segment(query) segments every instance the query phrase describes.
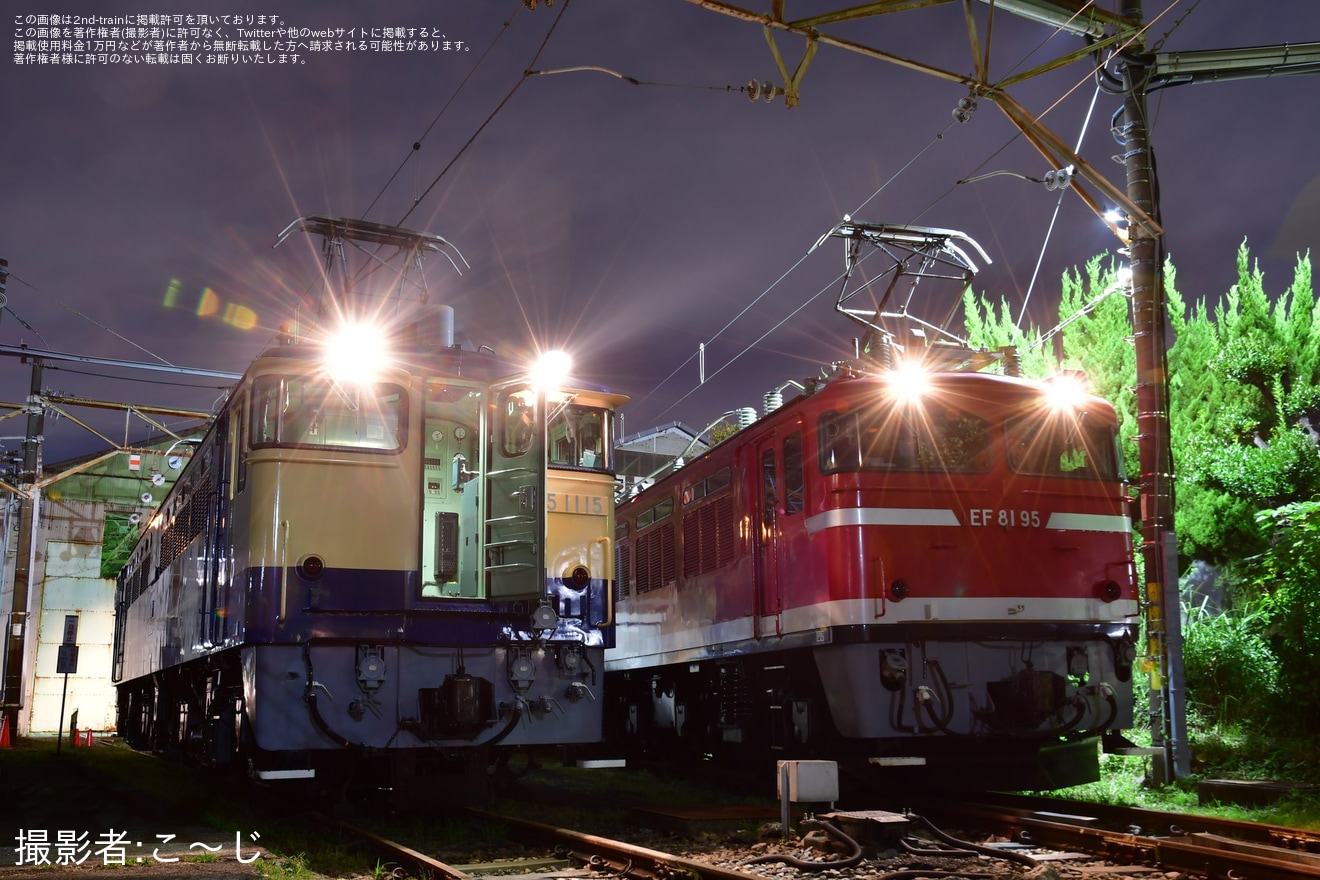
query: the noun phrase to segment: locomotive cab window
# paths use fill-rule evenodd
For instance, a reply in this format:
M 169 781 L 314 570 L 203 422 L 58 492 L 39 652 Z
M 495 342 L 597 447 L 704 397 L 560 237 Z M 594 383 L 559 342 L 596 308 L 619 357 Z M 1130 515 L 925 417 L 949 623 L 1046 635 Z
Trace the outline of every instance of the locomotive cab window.
M 569 404 L 558 407 L 552 414 L 548 426 L 548 462 L 551 467 L 589 470 L 607 472 L 613 472 L 612 447 L 609 436 L 609 412 L 602 408 Z
M 406 400 L 404 390 L 395 384 L 342 384 L 326 378 L 265 376 L 255 381 L 252 396 L 252 447 L 308 447 L 365 450 L 384 452 L 399 451 L 406 433 Z
M 889 407 L 876 407 L 843 413 L 829 412 L 822 415 L 818 424 L 819 465 L 823 474 L 863 470 L 885 470 L 927 472 L 984 472 L 990 465 L 990 433 L 988 423 L 980 416 L 928 402 L 918 410 L 899 411 Z
M 796 431 L 784 438 L 782 445 L 784 481 L 784 512 L 789 515 L 801 512 L 805 505 L 805 484 L 803 468 L 803 448 L 801 432 Z
M 503 453 L 507 456 L 515 457 L 525 454 L 531 449 L 537 427 L 536 396 L 531 390 L 524 389 L 508 393 L 501 400 L 501 430 Z
M 1043 420 L 1038 416 L 1024 416 L 1006 423 L 1009 465 L 1015 471 L 1022 474 L 1111 481 L 1119 479 L 1115 432 L 1111 425 L 1095 420 L 1088 420 L 1083 412 Z

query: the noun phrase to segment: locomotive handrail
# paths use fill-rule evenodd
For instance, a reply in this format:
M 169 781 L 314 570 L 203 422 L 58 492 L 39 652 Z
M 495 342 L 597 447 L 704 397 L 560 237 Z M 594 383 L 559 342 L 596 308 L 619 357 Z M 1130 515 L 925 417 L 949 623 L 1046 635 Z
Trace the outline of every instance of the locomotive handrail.
M 503 517 L 487 518 L 486 524 L 499 523 L 508 523 L 517 522 L 532 523 L 536 522 L 536 516 L 528 514 L 514 514 Z
M 517 473 L 533 473 L 532 468 L 519 466 L 519 467 L 508 468 L 497 470 L 487 471 L 486 476 L 488 478 Z
M 605 593 L 606 615 L 604 620 L 595 622 L 592 626 L 613 626 L 614 614 L 614 591 L 611 585 L 607 582 Z M 608 560 L 612 558 L 613 554 L 611 549 L 612 537 L 608 536 L 601 536 L 594 541 L 595 544 L 605 544 L 605 550 L 601 558 Z
M 505 571 L 515 569 L 528 569 L 536 567 L 531 563 L 505 563 L 496 565 L 486 565 L 486 572 L 499 571 Z
M 526 540 L 504 540 L 506 541 L 493 542 L 489 542 L 485 545 L 487 549 L 499 548 L 524 544 L 528 544 L 533 542 Z
M 280 609 L 279 620 L 284 621 L 287 617 L 287 604 L 288 582 L 289 575 L 287 563 L 288 543 L 288 535 L 290 527 L 288 519 L 280 521 L 279 528 L 284 533 L 280 548 L 280 563 L 281 573 L 280 596 Z

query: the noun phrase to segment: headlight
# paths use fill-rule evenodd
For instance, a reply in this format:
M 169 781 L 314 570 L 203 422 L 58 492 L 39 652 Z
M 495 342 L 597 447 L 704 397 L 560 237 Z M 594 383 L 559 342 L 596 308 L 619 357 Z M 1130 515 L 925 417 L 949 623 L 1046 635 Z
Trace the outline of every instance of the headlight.
M 356 382 L 375 382 L 391 362 L 386 336 L 382 328 L 374 324 L 353 322 L 344 324 L 328 336 L 324 345 L 323 360 L 327 373 L 335 380 L 343 383 Z

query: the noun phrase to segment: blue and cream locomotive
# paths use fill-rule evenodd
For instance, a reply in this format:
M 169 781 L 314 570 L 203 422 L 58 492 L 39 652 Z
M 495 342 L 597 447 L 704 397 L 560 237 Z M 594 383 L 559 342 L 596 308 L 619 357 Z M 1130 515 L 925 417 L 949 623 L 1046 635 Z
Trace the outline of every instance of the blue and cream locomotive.
M 367 336 L 345 344 L 328 335 L 283 341 L 258 356 L 234 388 L 162 504 L 152 515 L 119 579 L 113 674 L 119 691 L 118 728 L 131 744 L 235 768 L 265 780 L 292 779 L 398 787 L 438 776 L 483 776 L 494 746 L 591 743 L 600 739 L 604 649 L 613 642 L 613 412 L 624 397 L 573 381 L 542 382 L 522 366 L 453 344 L 452 311 L 440 306 L 393 330 L 375 358 L 366 358 Z M 359 357 L 347 370 L 333 364 L 347 350 Z

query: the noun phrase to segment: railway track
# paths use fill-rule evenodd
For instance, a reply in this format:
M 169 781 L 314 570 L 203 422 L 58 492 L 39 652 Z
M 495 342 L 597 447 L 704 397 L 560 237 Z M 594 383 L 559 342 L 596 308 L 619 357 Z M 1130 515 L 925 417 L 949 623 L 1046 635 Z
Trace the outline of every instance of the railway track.
M 1187 872 L 1228 880 L 1302 880 L 1320 877 L 1320 834 L 1311 831 L 1185 814 L 1160 813 L 1156 811 L 1030 798 L 998 798 L 986 803 L 931 801 L 926 806 L 945 823 L 989 829 L 1010 839 L 1035 846 L 1080 851 L 1117 862 L 1135 863 L 1169 871 Z
M 466 810 L 467 836 L 462 845 L 398 840 L 410 832 L 380 824 L 369 838 L 384 862 L 405 866 L 415 876 L 466 878 L 515 873 L 538 878 L 625 875 L 646 880 L 746 880 L 750 877 L 786 880 L 814 872 L 848 880 L 895 880 L 906 877 L 983 877 L 992 880 L 1091 880 L 1121 877 L 1172 880 L 1320 880 L 1320 831 L 1150 810 L 1072 802 L 1056 798 L 988 794 L 972 802 L 904 792 L 848 798 L 847 809 L 819 814 L 845 838 L 841 841 L 818 829 L 809 832 L 799 810 L 787 837 L 779 829 L 780 806 L 743 788 L 665 774 L 625 771 L 596 774 L 536 765 L 487 810 Z M 867 802 L 896 811 L 855 809 Z M 946 828 L 952 839 L 939 839 Z
M 1069 880 L 1114 876 L 1171 875 L 1232 880 L 1320 880 L 1320 855 L 1305 848 L 1313 833 L 1208 819 L 1203 826 L 1218 829 L 1181 831 L 1182 824 L 1197 830 L 1202 817 L 1174 816 L 1142 811 L 1143 818 L 1168 826 L 1169 834 L 1150 834 L 1134 828 L 1115 830 L 1107 825 L 1133 818 L 1117 808 L 1107 808 L 1105 817 L 1018 805 L 929 803 L 941 827 L 923 821 L 924 815 L 861 811 L 824 814 L 836 843 L 833 848 L 801 839 L 784 839 L 779 846 L 737 842 L 719 847 L 717 853 L 694 854 L 683 840 L 668 839 L 666 851 L 502 814 L 473 810 L 467 812 L 481 822 L 497 825 L 526 849 L 520 856 L 473 864 L 450 864 L 406 845 L 338 822 L 339 827 L 369 840 L 385 861 L 406 867 L 410 875 L 461 880 L 511 874 L 542 879 L 624 876 L 638 880 L 740 880 L 827 872 L 830 877 L 870 878 L 953 877 L 986 878 L 1042 877 Z M 943 833 L 939 827 L 976 828 L 967 841 Z M 1260 842 L 1289 834 L 1305 841 L 1301 847 Z M 888 826 L 878 847 L 866 828 Z M 1217 832 L 1233 830 L 1241 837 Z
M 663 852 L 608 838 L 480 810 L 468 810 L 469 815 L 506 827 L 512 839 L 529 847 L 523 857 L 459 865 L 443 862 L 412 847 L 340 821 L 319 816 L 322 821 L 369 841 L 385 860 L 408 868 L 415 876 L 468 880 L 490 876 L 517 875 L 525 879 L 530 875 L 542 880 L 591 876 L 626 876 L 638 880 L 755 880 L 756 875 L 715 865 L 673 853 Z

